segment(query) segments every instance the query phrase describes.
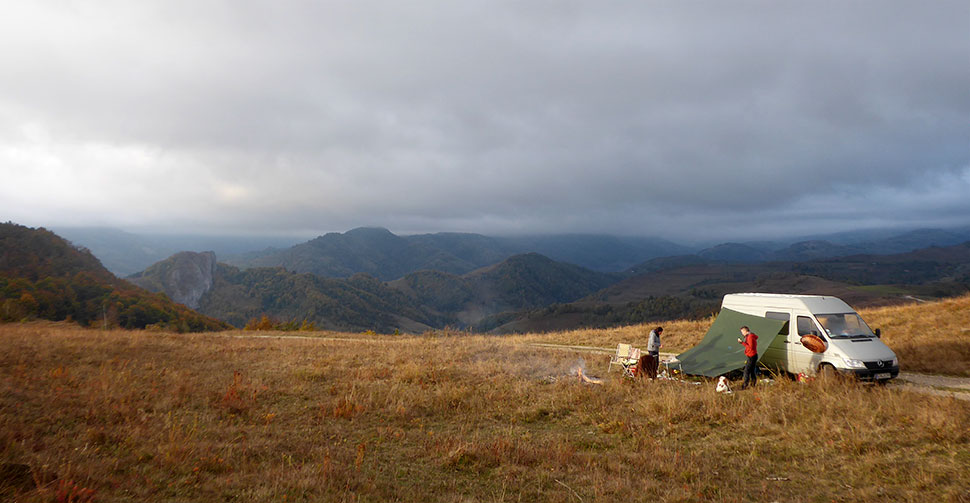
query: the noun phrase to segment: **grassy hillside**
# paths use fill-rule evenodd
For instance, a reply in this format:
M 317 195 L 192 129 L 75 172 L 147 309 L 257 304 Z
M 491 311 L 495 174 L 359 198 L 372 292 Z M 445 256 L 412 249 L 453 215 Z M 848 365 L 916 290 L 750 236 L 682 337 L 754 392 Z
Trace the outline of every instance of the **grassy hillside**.
M 712 386 L 670 382 L 632 383 L 604 373 L 605 360 L 588 360 L 590 374 L 608 377 L 602 386 L 581 385 L 569 372 L 579 355 L 524 346 L 525 337 L 385 337 L 362 340 L 267 339 L 85 331 L 62 325 L 0 325 L 0 464 L 7 474 L 0 498 L 18 501 L 529 501 L 967 501 L 970 481 L 970 402 L 848 382 L 782 383 L 732 395 L 714 394 Z M 601 332 L 600 346 L 617 334 Z M 670 323 L 672 344 L 680 327 Z
M 900 357 L 902 369 L 970 377 L 970 295 L 929 303 L 869 309 L 860 312 L 872 327 L 880 327 L 884 333 L 883 339 Z

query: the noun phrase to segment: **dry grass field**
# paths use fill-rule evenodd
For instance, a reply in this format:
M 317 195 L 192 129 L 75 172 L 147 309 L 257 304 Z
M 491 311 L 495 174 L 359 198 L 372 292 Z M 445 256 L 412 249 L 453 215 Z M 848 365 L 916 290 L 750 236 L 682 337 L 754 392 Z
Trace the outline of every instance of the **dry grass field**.
M 248 338 L 216 335 L 92 331 L 54 324 L 0 324 L 0 479 L 0 500 L 31 502 L 90 501 L 543 501 L 970 501 L 970 402 L 851 382 L 777 383 L 730 395 L 715 394 L 712 383 L 696 385 L 676 381 L 631 382 L 605 372 L 607 358 L 586 355 L 590 374 L 605 377 L 603 385 L 584 385 L 568 373 L 580 355 L 534 348 L 523 343 L 539 339 L 607 346 L 627 336 L 623 330 L 542 336 L 493 337 L 471 336 L 372 337 L 360 340 Z M 668 344 L 679 344 L 674 327 L 699 328 L 703 325 L 669 324 Z M 886 320 L 882 325 L 891 333 L 898 328 Z
M 970 377 L 970 295 L 936 302 L 870 309 L 862 311 L 862 315 L 872 327 L 880 327 L 885 334 L 884 340 L 900 358 L 902 370 Z

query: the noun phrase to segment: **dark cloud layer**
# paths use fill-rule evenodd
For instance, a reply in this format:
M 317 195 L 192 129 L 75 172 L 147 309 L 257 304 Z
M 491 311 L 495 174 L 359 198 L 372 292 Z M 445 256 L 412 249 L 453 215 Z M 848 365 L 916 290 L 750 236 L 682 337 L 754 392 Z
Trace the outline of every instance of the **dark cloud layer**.
M 400 232 L 454 230 L 494 233 L 575 231 L 665 235 L 685 239 L 840 230 L 857 226 L 966 224 L 970 209 L 970 5 L 965 2 L 538 2 L 263 2 L 50 2 L 27 2 L 0 20 L 0 117 L 0 210 L 7 218 L 34 225 L 77 224 L 172 227 L 196 231 L 313 232 L 379 224 Z

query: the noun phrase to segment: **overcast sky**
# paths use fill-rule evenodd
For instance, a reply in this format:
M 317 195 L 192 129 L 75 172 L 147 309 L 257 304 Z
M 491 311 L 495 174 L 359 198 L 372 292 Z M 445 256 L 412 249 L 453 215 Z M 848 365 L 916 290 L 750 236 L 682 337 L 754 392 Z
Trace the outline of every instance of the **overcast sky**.
M 578 232 L 658 235 L 677 240 L 748 239 L 865 227 L 970 225 L 970 1 L 805 2 L 492 0 L 289 2 L 130 0 L 87 2 L 29 0 L 6 6 L 0 20 L 0 219 L 35 226 L 99 225 L 184 232 L 312 234 L 380 225 L 398 233 L 460 231 L 491 234 Z

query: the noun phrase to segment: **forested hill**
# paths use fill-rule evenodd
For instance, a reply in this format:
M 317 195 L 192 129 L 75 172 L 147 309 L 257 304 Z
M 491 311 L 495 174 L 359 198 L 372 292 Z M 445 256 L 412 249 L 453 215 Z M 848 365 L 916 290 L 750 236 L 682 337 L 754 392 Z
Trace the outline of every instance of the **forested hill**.
M 531 253 L 511 257 L 501 263 L 460 276 L 436 271 L 423 271 L 410 274 L 399 280 L 392 282 L 388 285 L 403 292 L 425 310 L 442 315 L 464 325 L 476 324 L 484 318 L 502 312 L 537 308 L 556 303 L 569 302 L 582 298 L 613 284 L 620 279 L 619 275 L 595 272 L 575 265 L 559 262 L 538 254 Z
M 74 321 L 84 326 L 103 326 L 141 329 L 152 325 L 178 331 L 195 331 L 218 330 L 229 328 L 225 323 L 202 315 L 173 302 L 163 295 L 151 293 L 116 277 L 104 268 L 88 250 L 76 248 L 55 234 L 43 228 L 34 229 L 8 222 L 0 225 L 0 321 L 18 321 L 26 319 L 43 319 L 55 321 Z
M 409 332 L 421 332 L 433 326 L 444 325 L 447 321 L 424 312 L 406 296 L 368 275 L 359 274 L 347 279 L 325 278 L 307 273 L 294 273 L 281 268 L 254 268 L 243 270 L 224 264 L 217 264 L 214 271 L 211 289 L 200 298 L 199 311 L 226 321 L 240 328 L 254 319 L 266 316 L 278 323 L 294 323 L 311 322 L 319 329 L 360 331 L 369 330 L 388 333 L 398 330 Z
M 594 272 L 574 265 L 557 262 L 537 254 L 514 256 L 493 266 L 461 276 L 437 271 L 423 271 L 409 274 L 397 281 L 386 283 L 366 274 L 357 274 L 349 278 L 327 278 L 307 273 L 294 272 L 278 267 L 259 267 L 242 270 L 236 267 L 216 262 L 213 253 L 181 252 L 130 278 L 134 282 L 153 291 L 164 292 L 177 301 L 196 306 L 199 311 L 240 327 L 265 315 L 278 323 L 301 324 L 305 321 L 327 329 L 419 332 L 431 328 L 471 325 L 490 315 L 509 310 L 531 309 L 557 302 L 569 302 L 591 294 L 617 281 L 619 276 Z

